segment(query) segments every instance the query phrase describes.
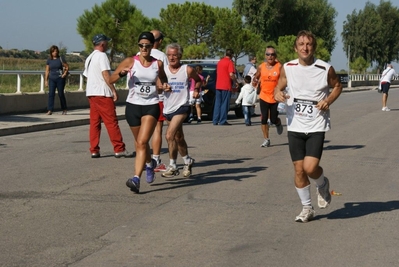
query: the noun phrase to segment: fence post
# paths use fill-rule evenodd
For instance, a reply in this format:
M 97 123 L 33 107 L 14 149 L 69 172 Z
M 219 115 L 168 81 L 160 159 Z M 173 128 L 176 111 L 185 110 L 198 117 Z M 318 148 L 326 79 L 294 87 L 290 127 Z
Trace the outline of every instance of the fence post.
M 45 93 L 44 88 L 44 75 L 43 74 L 39 75 L 41 76 L 41 80 L 40 89 L 39 93 Z
M 83 74 L 79 74 L 80 79 L 79 83 L 79 87 L 78 91 L 83 91 L 83 80 L 84 82 Z
M 17 74 L 17 92 L 15 93 L 20 94 L 22 94 L 21 89 L 21 78 L 20 74 Z

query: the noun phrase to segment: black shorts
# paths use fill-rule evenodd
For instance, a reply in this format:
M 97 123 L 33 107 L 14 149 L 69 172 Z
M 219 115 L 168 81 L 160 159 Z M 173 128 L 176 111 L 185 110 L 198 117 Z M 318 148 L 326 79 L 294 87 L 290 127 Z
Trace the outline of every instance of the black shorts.
M 128 103 L 126 103 L 125 114 L 126 120 L 130 127 L 134 127 L 142 125 L 141 124 L 141 118 L 144 116 L 148 115 L 152 116 L 157 120 L 159 119 L 160 113 L 160 107 L 158 103 L 157 104 L 149 105 L 139 105 Z
M 270 112 L 270 120 L 272 124 L 277 124 L 278 120 L 278 112 L 277 108 L 278 106 L 278 102 L 274 103 L 269 103 L 261 99 L 259 101 L 260 105 L 261 115 L 261 124 L 266 125 L 268 120 L 269 110 Z
M 294 132 L 288 131 L 289 150 L 290 152 L 291 158 L 293 162 L 297 161 L 302 160 L 307 156 L 315 157 L 316 158 L 321 159 L 323 148 L 325 136 L 325 132 L 305 133 Z
M 384 83 L 381 83 L 381 89 L 382 93 L 388 94 L 388 92 L 390 88 L 390 83 L 388 82 Z
M 190 114 L 191 110 L 191 106 L 182 106 L 179 108 L 174 112 L 170 114 L 165 114 L 165 113 L 163 114 L 167 121 L 171 121 L 173 117 L 173 116 L 181 114 L 184 114 L 188 116 Z

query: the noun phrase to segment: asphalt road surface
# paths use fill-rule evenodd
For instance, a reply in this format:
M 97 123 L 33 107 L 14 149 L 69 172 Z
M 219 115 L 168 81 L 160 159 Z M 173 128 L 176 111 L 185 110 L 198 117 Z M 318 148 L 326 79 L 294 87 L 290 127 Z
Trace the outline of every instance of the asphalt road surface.
M 326 134 L 325 148 L 321 164 L 330 182 L 330 189 L 343 195 L 333 197 L 330 207 L 324 210 L 317 209 L 316 190 L 312 185 L 312 195 L 316 213 L 315 219 L 308 223 L 298 223 L 293 221 L 302 209 L 293 184 L 293 168 L 289 156 L 285 126 L 283 135 L 277 136 L 275 127 L 271 129 L 271 147 L 261 148 L 262 139 L 259 117 L 253 118 L 253 126 L 246 128 L 243 119 L 237 119 L 230 113 L 232 126 L 214 126 L 205 119 L 201 125 L 192 124 L 183 126 L 191 155 L 196 161 L 191 178 L 185 179 L 181 175 L 168 180 L 158 175 L 153 185 L 147 185 L 143 174 L 141 194 L 134 194 L 125 185 L 125 181 L 133 175 L 134 159 L 115 159 L 104 126 L 101 141 L 102 159 L 91 159 L 88 149 L 88 126 L 75 127 L 0 137 L 0 266 L 14 267 L 53 266 L 87 267 L 154 266 L 168 267 L 293 266 L 399 266 L 398 248 L 399 202 L 398 168 L 399 90 L 395 89 L 390 92 L 388 103 L 392 110 L 388 112 L 381 112 L 381 95 L 374 91 L 344 93 L 332 106 L 332 130 Z M 124 119 L 120 123 L 128 151 L 133 151 L 133 137 Z M 169 163 L 164 141 L 162 158 L 165 163 Z M 180 156 L 177 163 L 183 166 Z

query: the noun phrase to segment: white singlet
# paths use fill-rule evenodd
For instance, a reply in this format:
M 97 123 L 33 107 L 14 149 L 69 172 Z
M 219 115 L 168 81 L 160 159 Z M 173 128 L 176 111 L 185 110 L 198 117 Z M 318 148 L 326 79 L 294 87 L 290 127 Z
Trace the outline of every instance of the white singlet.
M 170 71 L 168 66 L 165 66 L 165 72 L 168 79 L 168 82 L 171 87 L 171 91 L 167 92 L 164 92 L 164 105 L 163 114 L 170 114 L 174 112 L 182 106 L 189 106 L 189 87 L 187 71 L 187 65 L 182 65 L 178 71 L 178 72 L 174 74 Z
M 321 111 L 316 108 L 316 104 L 320 101 L 327 98 L 329 94 L 328 73 L 331 65 L 321 60 L 316 59 L 312 65 L 308 66 L 304 66 L 299 63 L 298 59 L 283 64 L 286 75 L 288 92 L 287 93 L 290 97 L 287 101 L 287 130 L 289 131 L 305 133 L 320 132 L 328 131 L 331 127 L 330 122 L 330 114 L 329 110 L 325 111 Z
M 156 83 L 157 79 L 159 70 L 158 61 L 154 58 L 152 58 L 152 62 L 150 66 L 144 67 L 141 63 L 138 56 L 133 56 L 134 62 L 132 69 L 129 72 L 127 76 L 128 81 L 129 93 L 126 101 L 132 104 L 141 105 L 150 105 L 157 104 L 159 101 L 158 90 L 157 92 Z

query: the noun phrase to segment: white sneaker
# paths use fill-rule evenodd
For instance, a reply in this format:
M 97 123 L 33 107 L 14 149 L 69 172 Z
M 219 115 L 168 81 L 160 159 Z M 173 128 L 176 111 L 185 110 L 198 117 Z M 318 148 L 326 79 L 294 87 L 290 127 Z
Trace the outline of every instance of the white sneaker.
M 265 139 L 263 143 L 262 142 L 261 147 L 269 147 L 270 145 L 270 139 Z
M 390 108 L 386 107 L 384 107 L 383 106 L 382 111 L 390 111 Z
M 315 212 L 312 206 L 303 206 L 303 208 L 301 212 L 297 217 L 296 215 L 295 221 L 297 222 L 301 222 L 305 223 L 313 219 L 315 214 Z
M 192 166 L 195 160 L 192 158 L 191 157 L 190 162 L 189 164 L 185 164 L 183 168 L 183 172 L 182 172 L 184 177 L 188 177 L 191 176 L 192 172 Z
M 331 194 L 329 190 L 329 180 L 325 177 L 324 176 L 324 181 L 325 181 L 324 185 L 321 187 L 317 188 L 318 204 L 319 208 L 323 209 L 327 207 L 330 204 L 331 200 Z

